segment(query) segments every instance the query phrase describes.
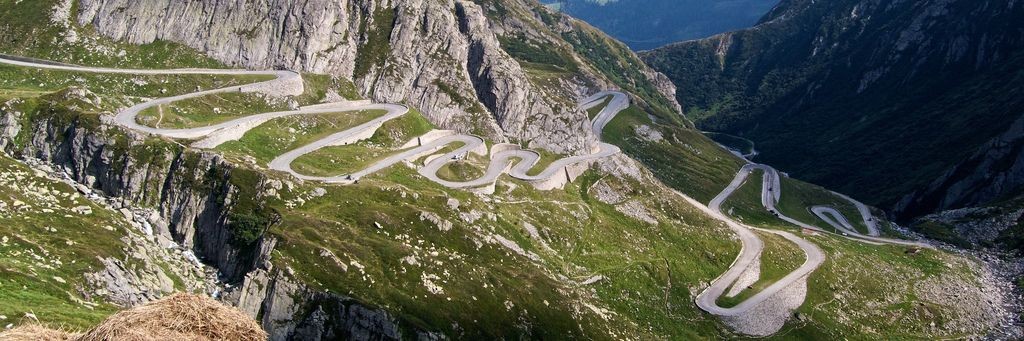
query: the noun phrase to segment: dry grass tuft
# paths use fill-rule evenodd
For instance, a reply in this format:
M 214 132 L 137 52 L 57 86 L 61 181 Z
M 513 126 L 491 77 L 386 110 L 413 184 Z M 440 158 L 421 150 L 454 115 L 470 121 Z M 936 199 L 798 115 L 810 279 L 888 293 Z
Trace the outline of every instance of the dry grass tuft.
M 238 310 L 221 304 L 208 297 L 181 293 L 134 308 L 116 313 L 77 339 L 83 341 L 100 340 L 207 340 L 267 340 L 267 335 L 253 319 Z
M 74 334 L 59 330 L 48 329 L 37 324 L 28 324 L 0 333 L 0 340 L 23 341 L 108 340 L 140 341 L 145 340 L 183 340 L 187 341 L 212 340 L 237 340 L 248 341 L 267 340 L 267 335 L 253 319 L 236 309 L 221 304 L 207 297 L 180 293 L 169 297 L 114 314 L 84 334 Z
M 63 330 L 51 329 L 43 326 L 37 323 L 26 323 L 14 328 L 0 332 L 0 340 L 7 341 L 65 341 L 70 340 L 79 335 L 73 333 L 67 332 Z

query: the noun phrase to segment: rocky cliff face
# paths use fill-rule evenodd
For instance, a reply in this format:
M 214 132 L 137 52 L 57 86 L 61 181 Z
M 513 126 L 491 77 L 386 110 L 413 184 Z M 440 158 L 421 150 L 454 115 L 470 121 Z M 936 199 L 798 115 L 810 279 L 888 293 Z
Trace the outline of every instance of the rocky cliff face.
M 195 250 L 197 255 L 221 270 L 223 277 L 229 281 L 236 280 L 245 273 L 244 259 L 249 257 L 235 248 L 227 247 L 232 235 L 225 228 L 233 189 L 228 181 L 229 166 L 217 156 L 204 154 L 186 154 L 179 151 L 155 151 L 147 159 L 127 150 L 131 148 L 145 149 L 142 136 L 128 134 L 128 145 L 117 145 L 117 140 L 93 133 L 74 122 L 51 120 L 37 123 L 29 129 L 39 132 L 32 137 L 31 143 L 19 152 L 63 168 L 75 181 L 106 195 L 124 201 L 155 206 L 160 215 L 166 219 L 166 223 L 154 226 L 154 234 L 183 244 Z M 197 188 L 201 182 L 211 187 Z
M 358 340 L 396 340 L 407 339 L 430 340 L 444 339 L 440 335 L 424 332 L 417 332 L 413 335 L 404 334 L 397 319 L 384 310 L 368 307 L 345 296 L 311 289 L 292 278 L 286 271 L 269 270 L 269 263 L 265 263 L 268 268 L 260 268 L 250 273 L 236 290 L 228 292 L 225 298 L 252 316 L 259 318 L 262 325 L 267 331 L 271 340 L 333 340 L 337 339 Z
M 936 192 L 928 187 L 947 187 L 944 173 L 972 155 L 987 153 L 984 146 L 1004 132 L 1024 111 L 1024 102 L 1019 95 L 1024 80 L 1020 72 L 1024 67 L 1023 6 L 1022 2 L 949 0 L 905 1 L 850 0 L 832 1 L 784 0 L 754 28 L 662 48 L 643 55 L 650 64 L 673 79 L 680 88 L 679 100 L 689 105 L 687 112 L 705 130 L 722 131 L 752 139 L 761 153 L 759 160 L 776 166 L 800 178 L 848 193 L 878 206 L 893 207 L 910 192 Z M 971 188 L 981 184 L 971 180 L 933 198 L 913 197 L 910 201 L 935 201 L 930 209 L 982 202 L 1000 189 L 1014 187 L 1007 178 L 997 178 L 991 189 Z M 978 173 L 999 177 L 997 173 L 978 169 Z
M 585 127 L 587 114 L 576 109 L 573 101 L 598 89 L 642 86 L 657 90 L 644 94 L 640 101 L 672 103 L 674 89 L 658 83 L 657 75 L 638 62 L 631 66 L 643 70 L 638 76 L 612 75 L 577 53 L 560 35 L 580 25 L 531 1 L 375 0 L 328 1 L 324 0 L 276 0 L 255 3 L 214 0 L 169 1 L 81 0 L 78 7 L 77 20 L 107 36 L 137 44 L 166 40 L 183 43 L 230 65 L 258 69 L 283 68 L 342 76 L 353 80 L 363 94 L 379 102 L 405 102 L 422 110 L 434 123 L 442 127 L 481 134 L 502 141 L 518 142 L 560 153 L 580 151 L 595 139 Z M 554 77 L 532 71 L 526 61 L 511 57 L 507 44 L 521 43 L 526 36 L 532 44 L 551 48 L 579 65 Z M 628 50 L 615 58 L 638 60 Z
M 978 148 L 973 155 L 952 167 L 926 187 L 905 196 L 895 207 L 894 214 L 902 218 L 910 218 L 934 212 L 977 206 L 1019 195 L 1024 184 L 1024 118 L 1020 118 L 1011 125 L 1007 131 Z

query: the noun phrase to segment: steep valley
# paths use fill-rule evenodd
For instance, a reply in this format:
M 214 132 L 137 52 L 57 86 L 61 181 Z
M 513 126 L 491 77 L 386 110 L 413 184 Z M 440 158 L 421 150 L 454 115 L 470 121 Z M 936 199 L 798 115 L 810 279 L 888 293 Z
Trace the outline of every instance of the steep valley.
M 821 2 L 795 0 L 782 2 L 754 28 L 722 34 L 708 39 L 681 43 L 644 53 L 644 60 L 666 74 L 680 87 L 677 97 L 701 129 L 738 135 L 756 142 L 759 160 L 774 165 L 802 179 L 818 183 L 888 209 L 902 223 L 932 212 L 981 205 L 1015 196 L 1020 190 L 1018 158 L 1019 117 L 1024 105 L 1020 100 L 1022 57 L 1021 18 L 1024 8 L 1019 2 L 991 1 L 927 1 L 896 3 L 854 0 Z
M 943 245 L 933 248 L 871 242 L 825 229 L 829 223 L 809 213 L 811 205 L 830 205 L 856 224 L 864 224 L 850 200 L 793 178 L 780 179 L 778 211 L 823 229 L 813 231 L 784 221 L 766 207 L 760 172 L 728 191 L 748 163 L 704 136 L 679 112 L 674 86 L 623 45 L 593 28 L 532 1 L 367 0 L 363 1 L 277 0 L 259 4 L 227 1 L 0 0 L 0 147 L 8 156 L 0 157 L 0 324 L 24 324 L 29 313 L 44 325 L 85 329 L 115 311 L 180 290 L 208 294 L 256 319 L 272 339 L 710 339 L 762 337 L 773 339 L 935 339 L 1000 335 L 1016 321 L 1011 285 L 971 254 Z M 761 280 L 734 284 L 739 295 L 718 302 L 738 306 L 779 283 L 785 287 L 737 317 L 703 311 L 696 302 L 724 273 L 757 271 Z M 526 174 L 553 173 L 537 181 L 508 170 L 486 185 L 465 189 L 445 184 L 479 177 L 500 152 L 521 151 L 504 169 L 535 153 L 538 161 Z M 396 116 L 350 139 L 307 153 L 289 163 L 295 172 L 276 170 L 278 157 L 392 114 Z M 300 180 L 298 176 L 342 177 L 453 135 L 464 138 L 345 181 Z M 782 234 L 812 244 L 824 254 L 819 266 L 793 282 L 779 282 L 811 257 Z M 750 229 L 765 246 L 757 265 L 738 270 L 736 260 L 752 248 L 736 231 Z M 185 137 L 169 134 L 258 116 L 269 112 L 292 114 Z M 917 240 L 875 214 L 887 238 Z M 121 120 L 132 108 L 175 96 L 182 98 L 141 110 L 127 122 Z M 718 214 L 707 206 L 722 193 L 733 193 Z M 212 148 L 202 143 L 212 136 L 229 136 Z M 480 147 L 457 153 L 478 138 Z M 129 69 L 171 70 L 143 74 Z M 558 167 L 573 156 L 585 160 Z M 316 115 L 296 113 L 322 107 Z M 435 174 L 423 171 L 443 162 Z

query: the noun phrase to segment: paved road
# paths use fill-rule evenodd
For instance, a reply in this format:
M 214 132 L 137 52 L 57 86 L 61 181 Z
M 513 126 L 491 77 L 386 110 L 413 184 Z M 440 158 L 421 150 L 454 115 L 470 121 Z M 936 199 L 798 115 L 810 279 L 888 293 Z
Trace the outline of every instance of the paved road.
M 300 74 L 289 71 L 256 71 L 233 69 L 172 69 L 162 70 L 140 69 L 120 69 L 96 67 L 79 66 L 51 63 L 43 61 L 36 62 L 24 60 L 17 60 L 0 57 L 0 64 L 5 64 L 26 67 L 65 71 L 93 73 L 143 75 L 252 75 L 275 76 L 273 80 L 240 86 L 235 86 L 195 92 L 187 94 L 150 100 L 122 110 L 114 118 L 115 124 L 137 131 L 174 138 L 193 139 L 204 137 L 216 131 L 231 128 L 242 122 L 254 121 L 262 119 L 267 120 L 277 117 L 286 116 L 281 113 L 270 113 L 242 118 L 210 126 L 187 129 L 159 129 L 138 124 L 135 119 L 139 112 L 152 107 L 177 101 L 214 94 L 236 92 L 242 92 L 244 88 L 262 85 L 273 85 L 280 82 L 301 78 Z
M 726 223 L 739 237 L 742 245 L 740 254 L 727 271 L 714 281 L 702 292 L 697 296 L 696 303 L 701 309 L 718 316 L 736 316 L 745 314 L 755 307 L 814 271 L 825 261 L 825 254 L 817 246 L 788 232 L 756 228 L 739 223 L 721 212 L 721 206 L 747 179 L 757 167 L 748 167 L 744 166 L 730 184 L 707 205 L 705 212 L 717 219 Z M 805 254 L 806 260 L 800 267 L 751 297 L 735 306 L 727 308 L 718 305 L 717 301 L 734 282 L 750 267 L 763 251 L 763 243 L 754 231 L 759 231 L 778 235 L 796 244 Z M 769 191 L 762 191 L 762 202 L 774 202 L 776 196 Z M 700 209 L 703 205 L 687 197 L 682 196 Z M 778 180 L 763 176 L 763 181 L 772 184 Z
M 430 180 L 450 188 L 473 188 L 487 186 L 494 183 L 502 174 L 508 174 L 514 178 L 530 182 L 542 182 L 562 175 L 567 167 L 610 156 L 620 152 L 619 148 L 611 144 L 601 143 L 589 154 L 567 157 L 554 161 L 537 175 L 526 174 L 540 161 L 540 155 L 533 151 L 515 148 L 493 152 L 490 156 L 490 162 L 481 177 L 466 181 L 451 181 L 442 179 L 437 176 L 438 171 L 445 165 L 469 154 L 486 148 L 484 139 L 477 136 L 461 134 L 439 136 L 433 140 L 423 141 L 419 146 L 406 150 L 377 162 L 365 169 L 351 174 L 331 177 L 315 177 L 302 175 L 292 170 L 290 164 L 295 158 L 332 144 L 333 141 L 320 141 L 285 154 L 271 162 L 270 168 L 288 172 L 301 179 L 321 181 L 332 183 L 350 183 L 375 172 L 401 162 L 414 160 L 437 151 L 453 143 L 461 143 L 462 146 L 427 162 L 418 172 Z M 604 97 L 613 96 L 611 100 L 591 122 L 595 135 L 600 136 L 604 126 L 618 113 L 629 106 L 628 96 L 620 92 L 604 91 L 582 101 L 581 107 L 586 109 L 599 104 Z
M 866 226 L 869 226 L 869 235 L 860 234 L 842 214 L 833 208 L 820 206 L 811 207 L 812 212 L 835 228 L 843 232 L 844 236 L 854 240 L 866 242 L 873 244 L 888 244 L 930 248 L 934 246 L 927 243 L 887 238 L 877 237 L 878 231 L 875 218 L 871 215 L 870 210 L 867 206 L 847 196 L 832 191 L 832 193 L 853 203 L 857 208 Z M 742 168 L 747 170 L 759 169 L 764 171 L 762 191 L 762 205 L 780 219 L 804 229 L 827 233 L 832 232 L 818 226 L 809 224 L 787 216 L 777 209 L 776 205 L 781 198 L 782 192 L 779 172 L 770 166 L 758 164 L 747 164 Z
M 540 183 L 564 176 L 568 182 L 568 167 L 589 162 L 619 153 L 619 148 L 613 145 L 599 142 L 589 153 L 556 160 L 537 175 L 526 174 L 541 160 L 538 153 L 517 148 L 506 148 L 491 154 L 491 160 L 483 176 L 469 181 L 459 182 L 440 179 L 436 174 L 444 165 L 472 152 L 486 153 L 485 141 L 477 136 L 458 134 L 441 136 L 383 159 L 356 173 L 325 177 L 307 176 L 294 171 L 291 166 L 295 159 L 326 147 L 352 143 L 368 138 L 387 121 L 400 117 L 408 112 L 408 108 L 397 104 L 368 104 L 353 102 L 330 103 L 305 107 L 294 110 L 256 114 L 204 127 L 181 129 L 164 129 L 145 126 L 138 123 L 136 117 L 146 109 L 187 99 L 221 93 L 252 91 L 262 88 L 282 86 L 285 82 L 298 83 L 301 91 L 301 74 L 289 71 L 265 71 L 202 69 L 182 69 L 162 70 L 118 69 L 78 66 L 15 58 L 0 57 L 0 63 L 25 67 L 80 72 L 153 75 L 184 74 L 211 75 L 262 75 L 275 76 L 273 80 L 149 100 L 122 110 L 113 118 L 113 123 L 126 128 L 150 134 L 180 139 L 202 139 L 192 145 L 201 148 L 212 148 L 227 141 L 239 139 L 248 131 L 273 119 L 297 115 L 308 115 L 363 110 L 385 110 L 386 114 L 278 156 L 267 165 L 271 169 L 286 172 L 299 179 L 343 184 L 356 182 L 361 178 L 398 163 L 414 160 L 433 153 L 453 143 L 462 143 L 463 147 L 431 160 L 418 172 L 431 180 L 452 188 L 472 188 L 493 184 L 501 174 L 507 173 L 515 178 L 535 183 Z M 605 98 L 612 97 L 608 103 L 591 122 L 593 133 L 599 138 L 604 128 L 619 112 L 631 105 L 627 95 L 614 91 L 602 91 L 581 101 L 581 109 L 589 109 L 601 104 Z M 517 160 L 513 167 L 508 167 Z
M 836 192 L 831 192 L 835 195 L 854 204 L 861 216 L 861 218 L 864 222 L 868 230 L 868 235 L 871 236 L 876 237 L 880 235 L 880 231 L 877 224 L 877 220 L 873 216 L 869 207 L 866 205 L 844 194 Z
M 782 214 L 776 206 L 782 195 L 780 174 L 771 166 L 750 163 L 743 166 L 730 184 L 717 196 L 711 200 L 705 210 L 709 215 L 727 224 L 738 236 L 742 244 L 740 253 L 730 268 L 718 278 L 706 289 L 697 296 L 696 303 L 700 308 L 710 313 L 721 316 L 736 316 L 744 314 L 767 299 L 813 272 L 824 262 L 825 255 L 820 249 L 811 243 L 788 232 L 756 228 L 737 222 L 721 212 L 721 205 L 738 190 L 755 170 L 763 171 L 761 199 L 763 207 L 785 221 L 805 229 L 822 232 L 829 232 L 821 228 L 802 222 Z M 763 249 L 763 243 L 753 231 L 760 231 L 779 235 L 797 245 L 805 254 L 806 260 L 800 267 L 755 295 L 731 308 L 720 307 L 716 302 L 741 276 L 751 266 L 755 266 L 754 260 L 758 258 Z M 859 234 L 843 214 L 831 207 L 815 206 L 810 209 L 825 221 L 844 233 L 851 239 L 874 245 L 891 244 L 920 247 L 932 247 L 925 243 L 877 237 L 877 226 L 867 206 L 842 194 L 836 193 L 840 197 L 854 203 L 869 229 L 875 236 Z M 697 207 L 704 206 L 683 194 L 676 192 Z
M 810 208 L 813 213 L 827 223 L 843 233 L 851 235 L 855 235 L 859 234 L 856 229 L 847 219 L 843 214 L 834 208 L 829 206 L 814 206 Z
M 702 131 L 700 132 L 706 135 L 709 134 L 715 134 L 732 137 L 733 138 L 744 140 L 750 144 L 750 151 L 746 153 L 742 150 L 732 148 L 721 143 L 716 142 L 719 146 L 728 151 L 732 152 L 733 154 L 742 158 L 749 162 L 755 157 L 759 155 L 759 153 L 756 149 L 756 144 L 752 141 L 748 139 L 741 137 L 733 135 L 718 132 Z
M 436 176 L 438 170 L 446 164 L 453 161 L 458 156 L 465 155 L 470 151 L 478 148 L 484 141 L 478 138 L 471 141 L 461 141 L 467 143 L 462 147 L 432 160 L 418 172 L 433 181 L 451 188 L 468 188 L 485 186 L 494 183 L 499 176 L 506 172 L 514 178 L 531 182 L 539 182 L 548 180 L 562 175 L 569 166 L 585 163 L 619 153 L 620 149 L 616 146 L 599 141 L 596 148 L 586 155 L 571 156 L 554 161 L 536 176 L 527 174 L 540 160 L 540 155 L 533 151 L 518 149 L 513 149 L 501 151 L 491 154 L 491 160 L 483 176 L 477 179 L 461 182 L 444 180 Z M 628 107 L 630 103 L 628 97 L 621 92 L 609 91 L 603 91 L 581 101 L 580 108 L 585 110 L 601 104 L 605 97 L 611 96 L 611 100 L 591 121 L 592 131 L 598 138 L 602 135 L 604 127 L 620 112 Z M 450 136 L 439 140 L 453 139 L 458 137 Z M 516 158 L 520 161 L 510 167 Z

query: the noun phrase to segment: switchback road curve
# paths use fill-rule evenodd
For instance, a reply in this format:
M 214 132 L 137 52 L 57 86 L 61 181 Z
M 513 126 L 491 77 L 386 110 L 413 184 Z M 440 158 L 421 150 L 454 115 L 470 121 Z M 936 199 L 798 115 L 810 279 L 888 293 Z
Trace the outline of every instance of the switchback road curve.
M 139 69 L 121 69 L 79 66 L 5 56 L 0 58 L 0 63 L 24 67 L 79 72 L 148 75 L 249 75 L 274 76 L 272 80 L 148 100 L 119 111 L 111 123 L 136 131 L 176 139 L 200 139 L 192 146 L 200 148 L 213 148 L 225 142 L 239 139 L 248 131 L 276 118 L 299 115 L 309 115 L 364 110 L 385 110 L 385 114 L 370 121 L 334 134 L 278 156 L 268 164 L 268 168 L 288 173 L 299 179 L 342 184 L 355 183 L 361 178 L 401 162 L 414 160 L 429 155 L 453 143 L 462 143 L 462 147 L 430 160 L 418 172 L 430 180 L 451 188 L 475 188 L 493 184 L 502 173 L 531 183 L 539 188 L 546 189 L 560 187 L 571 180 L 570 167 L 588 164 L 596 160 L 619 153 L 619 147 L 599 141 L 587 154 L 565 157 L 554 161 L 537 175 L 529 175 L 528 171 L 540 161 L 540 154 L 507 144 L 489 151 L 490 161 L 482 177 L 466 181 L 450 181 L 439 178 L 436 174 L 444 165 L 470 153 L 488 154 L 484 139 L 476 136 L 454 133 L 430 135 L 417 138 L 418 144 L 376 162 L 357 172 L 335 176 L 323 177 L 303 175 L 292 169 L 291 164 L 297 158 L 323 148 L 353 143 L 368 138 L 387 121 L 400 117 L 408 112 L 408 107 L 395 104 L 371 104 L 363 102 L 346 102 L 319 104 L 293 110 L 255 114 L 203 127 L 180 129 L 160 129 L 139 124 L 135 118 L 146 109 L 187 99 L 222 93 L 241 92 L 258 92 L 276 95 L 297 95 L 302 93 L 302 79 L 300 74 L 290 71 L 261 71 L 218 69 L 177 69 L 161 70 Z M 630 106 L 629 96 L 617 91 L 603 91 L 581 101 L 581 109 L 590 109 L 603 103 L 608 98 L 607 104 L 591 121 L 592 132 L 599 138 L 605 126 L 620 112 Z
M 782 195 L 781 179 L 778 171 L 767 165 L 748 163 L 742 167 L 730 184 L 708 204 L 705 210 L 711 216 L 726 223 L 738 236 L 742 245 L 740 253 L 728 270 L 717 278 L 696 297 L 696 304 L 703 310 L 721 317 L 738 331 L 755 335 L 770 335 L 782 327 L 790 312 L 803 302 L 804 296 L 787 298 L 799 302 L 791 302 L 785 307 L 763 307 L 768 301 L 796 286 L 806 286 L 807 277 L 823 263 L 826 257 L 823 251 L 812 243 L 789 232 L 758 228 L 737 222 L 721 211 L 722 204 L 740 188 L 755 170 L 763 171 L 761 197 L 762 207 L 785 221 L 807 230 L 823 232 L 827 230 L 791 218 L 779 211 L 776 206 Z M 716 302 L 734 285 L 748 285 L 756 281 L 764 244 L 754 231 L 776 234 L 795 244 L 804 252 L 806 259 L 801 266 L 761 291 L 732 307 L 722 307 Z M 816 206 L 809 208 L 826 222 L 845 233 L 844 237 L 874 245 L 888 244 L 918 247 L 932 247 L 926 243 L 877 237 L 877 225 L 867 206 L 844 195 L 834 193 L 840 197 L 853 203 L 861 215 L 871 235 L 858 234 L 846 217 L 832 207 Z M 741 283 L 742 278 L 752 273 L 755 278 Z M 703 206 L 684 196 L 697 207 Z M 776 299 L 769 303 L 776 304 L 781 300 Z

